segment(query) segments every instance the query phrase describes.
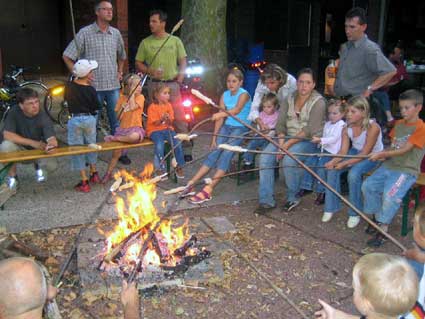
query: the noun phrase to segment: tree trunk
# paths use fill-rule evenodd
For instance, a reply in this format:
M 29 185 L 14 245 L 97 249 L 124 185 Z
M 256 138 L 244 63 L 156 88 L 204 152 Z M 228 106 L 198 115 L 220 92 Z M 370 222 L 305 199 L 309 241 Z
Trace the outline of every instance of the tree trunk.
M 182 27 L 181 33 L 181 37 L 187 51 L 188 57 L 196 57 L 200 59 L 206 71 L 204 76 L 204 80 L 206 93 L 217 99 L 221 94 L 223 90 L 225 81 L 224 76 L 227 69 L 226 24 L 226 6 L 227 0 L 183 0 L 182 5 L 182 18 L 186 20 Z

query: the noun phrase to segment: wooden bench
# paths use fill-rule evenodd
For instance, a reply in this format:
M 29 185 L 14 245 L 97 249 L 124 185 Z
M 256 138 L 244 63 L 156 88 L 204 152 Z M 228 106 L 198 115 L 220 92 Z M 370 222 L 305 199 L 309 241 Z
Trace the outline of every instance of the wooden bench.
M 0 164 L 6 164 L 0 170 L 0 185 L 1 187 L 13 163 L 38 160 L 41 159 L 78 155 L 96 152 L 102 152 L 125 149 L 144 147 L 153 145 L 153 142 L 149 139 L 145 138 L 141 143 L 133 144 L 118 142 L 100 142 L 96 144 L 101 146 L 100 149 L 88 147 L 87 145 L 75 146 L 65 146 L 56 148 L 49 153 L 44 152 L 46 151 L 36 149 L 15 151 L 14 152 L 0 153 Z M 0 208 L 7 199 L 15 193 L 9 192 L 3 187 L 0 190 Z M 170 172 L 171 168 L 171 161 L 169 156 L 166 161 L 167 165 L 167 171 Z M 165 145 L 165 153 L 167 154 L 170 149 L 167 143 Z M 173 181 L 176 181 L 175 176 Z

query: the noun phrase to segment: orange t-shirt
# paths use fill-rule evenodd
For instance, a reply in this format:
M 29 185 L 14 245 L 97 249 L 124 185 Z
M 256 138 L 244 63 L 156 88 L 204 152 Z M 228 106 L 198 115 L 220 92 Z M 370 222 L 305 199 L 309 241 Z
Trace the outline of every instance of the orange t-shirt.
M 120 128 L 126 129 L 132 127 L 142 127 L 142 116 L 144 105 L 145 98 L 142 94 L 138 94 L 135 98 L 135 102 L 139 107 L 131 111 L 125 112 L 124 110 L 121 114 L 121 118 L 119 119 L 120 123 Z M 123 104 L 127 104 L 128 97 L 122 94 L 119 99 L 115 108 L 115 113 L 119 114 Z
M 152 132 L 169 129 L 169 128 L 173 130 L 173 127 L 168 125 L 164 123 L 164 124 L 155 125 L 154 123 L 160 120 L 164 113 L 168 113 L 170 118 L 171 124 L 174 120 L 174 114 L 172 106 L 170 103 L 162 104 L 157 104 L 153 103 L 149 105 L 147 112 L 148 117 L 146 131 L 147 131 L 147 135 L 150 136 Z

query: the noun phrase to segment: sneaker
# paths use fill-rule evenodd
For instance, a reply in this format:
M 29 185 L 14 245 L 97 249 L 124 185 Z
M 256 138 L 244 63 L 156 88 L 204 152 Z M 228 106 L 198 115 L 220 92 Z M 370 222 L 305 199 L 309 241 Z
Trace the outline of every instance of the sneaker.
M 44 182 L 46 179 L 46 177 L 42 169 L 37 169 L 36 172 L 36 181 L 39 183 Z
M 7 176 L 6 179 L 6 184 L 8 188 L 12 191 L 16 191 L 18 186 L 18 180 L 16 176 Z
M 123 155 L 119 157 L 119 162 L 123 164 L 124 165 L 130 165 L 131 163 L 131 162 L 130 158 L 126 155 Z
M 180 167 L 176 167 L 175 172 L 176 177 L 180 179 L 184 179 L 185 177 L 183 171 L 184 170 Z
M 354 228 L 359 224 L 361 219 L 360 216 L 350 216 L 347 222 L 347 227 L 350 228 Z
M 98 172 L 95 172 L 90 175 L 89 182 L 92 184 L 100 184 L 101 182 Z
M 76 191 L 87 193 L 90 192 L 91 188 L 90 190 L 90 186 L 88 182 L 89 181 L 81 181 L 81 182 L 77 184 L 74 188 Z
M 329 212 L 324 212 L 324 213 L 322 217 L 321 221 L 325 223 L 330 221 L 332 218 L 334 214 Z
M 294 208 L 300 204 L 300 201 L 288 201 L 284 204 L 283 209 L 284 210 L 288 212 L 292 210 Z
M 369 223 L 366 229 L 365 228 L 365 233 L 369 235 L 375 235 L 377 232 L 376 228 L 374 227 L 370 224 Z M 374 222 L 379 226 L 382 224 L 378 222 L 377 222 L 374 216 L 372 219 L 373 223 Z
M 243 161 L 243 166 L 251 166 L 252 164 L 252 162 L 244 160 Z
M 318 193 L 316 198 L 314 202 L 314 204 L 320 206 L 318 205 L 323 205 L 325 201 L 325 193 Z
M 254 214 L 263 215 L 272 210 L 276 207 L 266 204 L 260 204 L 253 212 Z
M 300 198 L 305 196 L 313 192 L 311 191 L 313 190 L 301 189 L 300 189 L 298 193 L 296 195 L 297 198 Z
M 375 247 L 376 248 L 380 247 L 386 242 L 387 238 L 382 234 L 378 232 L 379 233 L 376 233 L 374 237 L 367 241 L 367 246 L 371 247 Z
M 191 162 L 193 159 L 192 155 L 184 155 L 184 158 L 185 162 Z

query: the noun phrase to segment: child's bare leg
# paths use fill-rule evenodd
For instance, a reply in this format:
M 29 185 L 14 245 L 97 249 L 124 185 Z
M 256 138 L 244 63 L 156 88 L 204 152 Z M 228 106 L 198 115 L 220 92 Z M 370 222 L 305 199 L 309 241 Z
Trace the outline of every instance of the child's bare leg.
M 208 166 L 202 165 L 200 169 L 198 171 L 192 178 L 188 183 L 188 185 L 190 185 L 194 184 L 198 181 L 209 172 L 210 168 Z
M 90 164 L 89 166 L 90 170 L 90 174 L 92 174 L 96 172 L 97 172 L 96 164 Z
M 114 139 L 116 141 L 130 143 L 136 143 L 140 141 L 140 136 L 139 134 L 134 132 L 128 135 L 122 136 L 115 136 Z
M 114 150 L 112 154 L 112 157 L 109 163 L 107 170 L 107 174 L 110 173 L 112 173 L 113 170 L 116 166 L 120 156 L 121 156 L 122 150 Z
M 81 180 L 84 181 L 88 181 L 88 176 L 87 178 L 86 170 L 81 170 L 80 172 Z

